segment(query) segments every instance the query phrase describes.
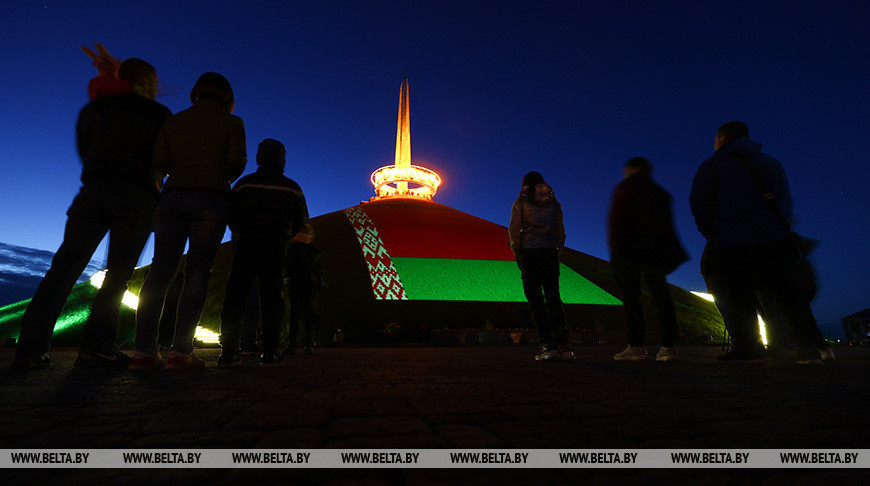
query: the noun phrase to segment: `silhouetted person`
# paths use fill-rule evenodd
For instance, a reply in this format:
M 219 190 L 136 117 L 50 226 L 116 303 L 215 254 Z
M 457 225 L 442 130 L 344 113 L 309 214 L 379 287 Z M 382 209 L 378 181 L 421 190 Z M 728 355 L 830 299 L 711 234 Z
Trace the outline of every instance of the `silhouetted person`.
M 509 228 L 510 246 L 521 270 L 524 292 L 530 306 L 532 319 L 538 331 L 541 348 L 535 359 L 539 361 L 557 359 L 571 360 L 575 359 L 568 342 L 567 325 L 559 289 L 559 253 L 566 239 L 561 206 L 556 199 L 552 190 L 539 172 L 529 172 L 523 177 L 520 195 L 512 206 Z
M 91 313 L 85 324 L 76 366 L 87 367 L 127 366 L 130 358 L 116 349 L 119 307 L 126 286 L 150 232 L 158 188 L 158 177 L 152 165 L 152 155 L 158 131 L 171 112 L 153 99 L 157 91 L 158 76 L 152 65 L 132 57 L 121 64 L 118 75 L 133 87 L 133 92 L 99 98 L 89 103 L 81 110 L 77 125 L 77 145 L 82 164 L 82 187 L 69 209 L 63 242 L 52 260 L 52 264 L 39 286 L 24 315 L 13 368 L 23 369 L 49 366 L 50 360 L 47 355 L 54 326 L 72 288 L 104 236 L 110 233 L 106 277 L 91 306 Z
M 613 356 L 616 361 L 641 361 L 649 358 L 644 345 L 646 328 L 641 300 L 641 278 L 644 277 L 649 288 L 653 305 L 657 311 L 661 347 L 656 357 L 657 361 L 680 361 L 675 349 L 676 327 L 676 313 L 665 276 L 688 258 L 677 238 L 673 224 L 671 195 L 651 178 L 652 166 L 648 160 L 641 157 L 635 157 L 626 162 L 623 169 L 624 179 L 614 189 L 608 220 L 608 240 L 614 277 L 621 290 L 627 331 L 628 347 L 623 351 Z
M 287 249 L 285 260 L 286 292 L 290 310 L 288 347 L 281 353 L 286 355 L 293 354 L 301 323 L 303 328 L 302 351 L 305 355 L 312 354 L 314 343 L 314 333 L 317 317 L 312 305 L 314 291 L 324 284 L 321 271 L 321 254 L 311 243 L 314 237 L 314 229 L 307 223 L 304 230 L 297 234 Z
M 136 353 L 129 367 L 131 371 L 143 371 L 163 368 L 163 362 L 158 356 L 157 332 L 166 292 L 175 274 L 186 244 L 190 246 L 185 261 L 183 286 L 177 309 L 175 337 L 165 365 L 166 370 L 201 369 L 205 364 L 193 354 L 193 336 L 205 303 L 212 265 L 226 229 L 231 182 L 241 175 L 246 165 L 245 131 L 242 119 L 231 114 L 235 103 L 232 88 L 226 77 L 209 71 L 199 77 L 190 94 L 191 107 L 170 117 L 159 132 L 154 152 L 154 166 L 168 175 L 155 215 L 155 247 L 151 268 L 142 286 L 137 314 Z
M 234 366 L 242 361 L 239 355 L 241 318 L 245 309 L 252 283 L 256 279 L 260 302 L 263 348 L 261 365 L 276 365 L 281 363 L 283 357 L 277 352 L 280 328 L 284 315 L 284 302 L 282 298 L 285 253 L 288 239 L 298 232 L 308 217 L 308 210 L 302 190 L 297 183 L 283 175 L 286 151 L 283 144 L 273 139 L 265 139 L 259 145 L 257 155 L 258 170 L 240 179 L 233 188 L 230 221 L 230 228 L 233 232 L 234 253 L 221 315 L 221 336 L 222 352 L 218 362 L 219 367 Z
M 702 260 L 702 273 L 731 334 L 732 348 L 718 359 L 725 361 L 749 361 L 759 359 L 760 340 L 756 314 L 756 289 L 764 288 L 774 300 L 790 325 L 793 339 L 798 346 L 797 361 L 802 364 L 835 358 L 818 329 L 807 298 L 798 285 L 792 261 L 789 222 L 792 218 L 792 199 L 784 170 L 777 160 L 761 152 L 761 145 L 750 139 L 747 125 L 735 120 L 719 127 L 714 144 L 715 154 L 703 162 L 695 175 L 690 196 L 691 206 L 699 232 L 708 240 Z

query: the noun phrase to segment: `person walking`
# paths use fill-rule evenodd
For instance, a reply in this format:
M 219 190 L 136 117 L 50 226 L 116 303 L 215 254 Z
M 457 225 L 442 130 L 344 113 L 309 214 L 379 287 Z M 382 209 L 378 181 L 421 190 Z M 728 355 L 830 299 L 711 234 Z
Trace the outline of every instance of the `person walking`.
M 158 177 L 152 165 L 152 156 L 159 129 L 172 112 L 154 99 L 157 92 L 158 77 L 155 68 L 142 59 L 130 58 L 119 65 L 118 77 L 131 88 L 127 92 L 99 97 L 86 105 L 80 112 L 76 128 L 78 150 L 82 164 L 82 187 L 70 206 L 62 244 L 53 258 L 51 266 L 36 291 L 23 316 L 20 335 L 12 367 L 18 369 L 42 368 L 51 365 L 48 353 L 53 329 L 72 288 L 105 235 L 110 233 L 106 276 L 91 306 L 91 311 L 84 328 L 76 367 L 127 367 L 131 358 L 118 350 L 116 344 L 120 303 L 128 281 L 150 234 L 158 188 Z
M 552 187 L 545 182 L 543 176 L 537 172 L 529 172 L 523 177 L 521 192 L 512 206 L 509 227 L 510 247 L 521 271 L 524 293 L 530 305 L 532 319 L 537 329 L 541 348 L 535 359 L 541 361 L 560 359 L 571 360 L 576 359 L 568 343 L 567 325 L 559 289 L 559 253 L 566 240 L 561 206 L 555 198 Z
M 154 152 L 154 166 L 168 175 L 156 212 L 154 229 L 155 245 L 151 268 L 142 286 L 137 314 L 136 351 L 128 369 L 134 372 L 165 368 L 158 354 L 158 326 L 166 292 L 176 272 L 186 244 L 190 247 L 185 261 L 184 282 L 178 304 L 175 335 L 165 366 L 167 370 L 201 369 L 205 364 L 193 354 L 193 336 L 205 302 L 212 264 L 226 229 L 229 208 L 230 184 L 243 173 L 246 163 L 245 132 L 242 119 L 233 115 L 234 99 L 232 88 L 228 80 L 218 73 L 208 72 L 200 76 L 190 92 L 191 107 L 174 115 L 166 121 L 158 136 Z
M 634 157 L 626 162 L 623 169 L 623 180 L 615 187 L 608 217 L 608 242 L 614 276 L 622 294 L 628 344 L 625 350 L 613 356 L 617 361 L 643 361 L 649 357 L 644 345 L 646 328 L 641 299 L 641 278 L 645 279 L 651 295 L 653 305 L 657 312 L 661 348 L 654 359 L 667 362 L 680 361 L 675 349 L 676 327 L 676 313 L 665 277 L 688 258 L 674 230 L 671 195 L 652 180 L 652 164 L 646 158 Z
M 794 246 L 791 238 L 792 198 L 784 169 L 776 159 L 763 153 L 760 144 L 750 139 L 748 125 L 739 121 L 731 121 L 719 127 L 714 142 L 715 154 L 701 163 L 693 179 L 690 201 L 697 228 L 707 241 L 701 264 L 701 270 L 731 335 L 732 348 L 718 359 L 724 361 L 755 361 L 760 359 L 760 338 L 756 316 L 756 289 L 765 289 L 774 300 L 791 328 L 792 337 L 798 347 L 796 362 L 806 364 L 835 358 L 818 328 L 807 297 L 798 284 L 792 259 Z

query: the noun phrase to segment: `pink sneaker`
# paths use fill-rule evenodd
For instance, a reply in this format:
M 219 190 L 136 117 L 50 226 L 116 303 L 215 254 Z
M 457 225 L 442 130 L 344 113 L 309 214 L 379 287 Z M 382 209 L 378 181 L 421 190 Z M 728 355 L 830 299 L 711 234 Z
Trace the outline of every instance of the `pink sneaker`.
M 162 370 L 164 367 L 164 362 L 158 355 L 150 355 L 141 351 L 137 351 L 131 360 L 127 368 L 130 371 L 149 371 Z
M 205 363 L 194 355 L 193 352 L 185 355 L 176 351 L 170 351 L 164 370 L 190 370 L 192 371 L 204 369 Z

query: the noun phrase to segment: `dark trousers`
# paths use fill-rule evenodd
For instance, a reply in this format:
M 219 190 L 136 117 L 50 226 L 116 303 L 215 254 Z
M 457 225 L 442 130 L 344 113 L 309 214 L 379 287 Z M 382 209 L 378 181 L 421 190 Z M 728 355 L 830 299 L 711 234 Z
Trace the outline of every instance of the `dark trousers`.
M 301 345 L 307 347 L 312 347 L 314 342 L 313 337 L 314 330 L 316 323 L 316 315 L 313 309 L 312 302 L 313 292 L 311 287 L 295 288 L 291 287 L 289 291 L 290 319 L 289 320 L 289 346 L 294 347 L 299 333 L 300 321 L 304 329 L 304 337 Z
M 734 349 L 756 349 L 760 342 L 756 312 L 757 308 L 756 290 L 762 289 L 772 298 L 788 323 L 791 330 L 791 337 L 798 346 L 824 345 L 824 339 L 818 328 L 806 295 L 799 287 L 789 260 L 789 247 L 788 242 L 707 250 L 709 260 L 708 273 L 705 278 L 709 290 L 714 296 L 716 304 L 731 335 Z
M 240 335 L 241 343 L 241 350 L 244 352 L 259 352 L 258 335 L 260 320 L 260 306 L 258 286 L 255 280 L 252 286 L 248 297 L 245 311 L 242 319 Z
M 641 277 L 645 278 L 658 319 L 661 347 L 674 347 L 676 332 L 676 317 L 674 305 L 669 291 L 665 272 L 656 266 L 638 261 L 629 257 L 618 255 L 611 257 L 611 263 L 615 279 L 622 293 L 623 309 L 626 324 L 628 344 L 632 346 L 644 346 L 646 328 L 641 299 Z
M 51 337 L 57 320 L 73 286 L 83 271 L 103 237 L 109 232 L 109 244 L 106 277 L 91 306 L 91 312 L 84 326 L 80 348 L 82 352 L 101 353 L 111 355 L 115 352 L 118 327 L 119 307 L 129 279 L 150 233 L 155 201 L 148 190 L 136 185 L 117 180 L 97 183 L 89 183 L 82 187 L 69 209 L 63 242 L 53 258 L 51 266 L 38 287 L 23 316 L 16 355 L 29 358 L 37 357 L 49 350 Z
M 157 208 L 154 220 L 155 238 L 154 256 L 150 270 L 142 286 L 137 316 L 136 350 L 153 355 L 158 351 L 157 339 L 159 323 L 167 290 L 176 274 L 178 265 L 189 240 L 189 246 L 184 269 L 184 281 L 176 311 L 176 328 L 172 349 L 183 354 L 189 354 L 193 349 L 193 337 L 206 300 L 209 279 L 214 259 L 226 229 L 228 206 L 227 200 L 207 193 L 180 191 L 163 194 Z M 175 309 L 165 309 L 169 313 Z
M 221 342 L 224 354 L 235 354 L 239 351 L 241 319 L 245 312 L 251 287 L 255 280 L 258 288 L 261 313 L 263 348 L 264 353 L 275 353 L 279 343 L 279 330 L 284 318 L 284 302 L 282 297 L 283 281 L 283 267 L 286 244 L 286 240 L 283 236 L 263 233 L 255 234 L 238 234 L 234 240 L 234 257 L 228 280 L 221 318 Z
M 518 262 L 522 275 L 524 293 L 529 303 L 532 319 L 538 331 L 539 339 L 541 343 L 548 346 L 568 344 L 567 326 L 559 290 L 559 259 L 558 250 L 554 248 L 533 249 L 523 249 L 518 258 Z

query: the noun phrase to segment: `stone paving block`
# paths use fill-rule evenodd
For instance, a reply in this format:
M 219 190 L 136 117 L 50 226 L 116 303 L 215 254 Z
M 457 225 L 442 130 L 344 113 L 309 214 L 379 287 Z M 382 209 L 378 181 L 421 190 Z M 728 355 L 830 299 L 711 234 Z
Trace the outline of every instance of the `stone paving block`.
M 159 434 L 139 435 L 131 438 L 128 447 L 134 449 L 196 449 L 200 448 L 207 449 L 240 449 L 255 448 L 264 438 L 264 433 L 260 431 L 234 431 L 230 432 L 217 430 L 205 432 L 201 432 L 186 430 L 180 430 L 169 433 Z
M 331 416 L 335 417 L 354 416 L 352 417 L 373 415 L 370 401 L 356 398 L 344 399 L 338 399 L 323 404 L 324 409 L 328 411 Z M 373 414 L 377 416 L 382 414 Z
M 651 401 L 647 406 L 642 409 L 643 416 L 651 420 L 657 420 L 667 422 L 673 422 L 677 421 L 693 423 L 721 422 L 739 418 L 740 414 L 732 410 L 728 411 L 694 406 L 689 402 L 681 401 L 675 401 L 672 403 L 664 403 L 660 401 Z
M 365 378 L 382 376 L 380 377 L 395 377 L 399 374 L 394 370 L 361 370 L 360 375 Z
M 331 439 L 364 436 L 362 437 L 392 436 L 412 434 L 432 434 L 431 430 L 420 418 L 412 416 L 376 416 L 370 417 L 337 418 L 328 425 L 327 436 Z
M 26 413 L 19 413 L 14 416 L 13 422 L 7 424 L 6 426 L 0 427 L 0 437 L 4 442 L 9 438 L 24 437 L 66 425 L 70 422 L 70 417 L 66 414 L 61 414 L 47 415 L 38 410 L 31 410 Z
M 573 444 L 584 443 L 584 438 L 587 434 L 587 430 L 582 427 L 578 427 L 578 422 L 573 420 L 559 419 L 548 419 L 540 418 L 532 422 L 522 421 L 499 422 L 487 424 L 484 428 L 495 436 L 501 439 L 511 447 L 523 449 L 532 449 L 536 448 L 547 449 L 563 447 L 567 447 Z
M 336 398 L 360 398 L 365 396 L 365 387 L 362 383 L 358 385 L 341 385 L 323 386 L 315 388 L 311 391 L 316 392 L 330 392 L 334 394 Z
M 425 386 L 417 383 L 400 382 L 394 385 L 397 391 L 401 393 L 405 397 L 410 398 L 414 397 L 419 398 L 428 398 L 433 396 L 433 389 L 430 385 L 426 384 Z M 436 387 L 434 390 L 439 390 Z
M 390 435 L 371 437 L 357 437 L 329 438 L 323 443 L 322 447 L 332 449 L 426 449 L 445 448 L 450 447 L 450 443 L 442 437 L 431 434 L 414 434 L 410 435 Z
M 360 397 L 368 399 L 387 398 L 403 398 L 407 395 L 392 384 L 366 384 Z
M 331 391 L 308 391 L 302 395 L 302 402 L 321 403 L 333 401 L 335 398 L 335 393 Z
M 735 448 L 772 448 L 783 447 L 783 431 L 788 430 L 789 443 L 787 448 L 800 448 L 812 446 L 806 441 L 815 435 L 816 430 L 799 427 L 797 424 L 780 419 L 775 421 L 762 421 L 748 417 L 744 417 L 740 419 L 724 422 L 711 422 L 705 426 L 716 436 L 716 447 L 726 447 L 726 444 L 730 444 Z
M 471 413 L 488 412 L 493 411 L 493 408 L 473 398 L 458 396 L 453 396 L 448 393 L 444 393 L 428 399 L 412 398 L 408 399 L 409 404 L 421 413 L 425 415 L 429 415 L 449 413 Z
M 370 400 L 372 413 L 390 415 L 410 415 L 414 413 L 414 410 L 408 404 L 407 400 L 394 398 L 377 398 Z
M 260 449 L 315 449 L 320 447 L 325 437 L 325 431 L 319 428 L 297 428 L 277 427 L 272 431 L 265 431 L 262 436 L 262 440 L 254 447 Z
M 285 428 L 314 427 L 323 427 L 328 423 L 329 415 L 323 408 L 305 407 L 293 407 L 279 403 L 269 403 L 256 404 L 244 412 L 233 416 L 218 428 L 225 431 L 242 430 L 248 430 L 267 431 Z
M 396 399 L 380 399 L 372 400 L 350 399 L 344 399 L 324 404 L 324 408 L 334 417 L 343 417 L 374 416 L 385 415 L 389 416 L 396 415 L 413 415 L 416 411 L 408 406 L 404 400 Z
M 621 415 L 620 411 L 600 406 L 574 402 L 550 402 L 546 403 L 499 405 L 498 410 L 517 419 L 522 419 L 530 417 L 565 418 L 580 417 L 612 417 L 615 415 Z
M 160 411 L 162 412 L 131 417 L 129 430 L 136 434 L 145 435 L 171 433 L 178 431 L 192 430 L 201 431 L 217 430 L 224 424 L 233 419 L 236 415 L 230 414 L 210 414 L 190 413 L 179 411 L 174 412 Z
M 435 427 L 434 432 L 438 435 L 449 441 L 452 446 L 464 448 L 491 448 L 506 447 L 505 441 L 493 435 L 484 428 L 480 426 L 461 424 L 455 425 L 444 425 Z
M 490 406 L 496 407 L 513 404 L 547 404 L 553 402 L 552 394 L 543 394 L 529 393 L 529 390 L 525 390 L 507 391 L 502 394 L 480 395 L 475 395 L 475 399 Z

